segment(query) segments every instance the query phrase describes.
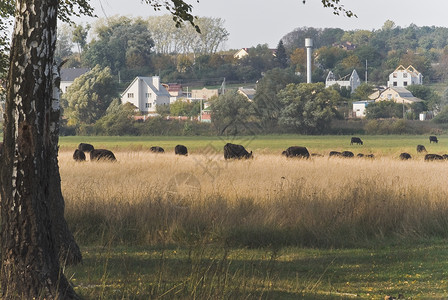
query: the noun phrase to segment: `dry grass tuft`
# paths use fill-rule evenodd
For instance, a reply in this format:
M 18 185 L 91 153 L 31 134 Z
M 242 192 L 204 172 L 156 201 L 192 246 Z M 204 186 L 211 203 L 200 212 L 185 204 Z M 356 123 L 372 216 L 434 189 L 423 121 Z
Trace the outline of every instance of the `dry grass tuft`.
M 308 160 L 288 159 L 278 155 L 259 155 L 252 160 L 243 161 L 225 161 L 221 155 L 200 154 L 181 157 L 170 154 L 156 154 L 141 151 L 125 152 L 116 151 L 117 163 L 77 163 L 73 161 L 69 152 L 60 152 L 60 163 L 63 193 L 66 201 L 66 216 L 80 243 L 96 244 L 112 240 L 117 243 L 152 244 L 191 243 L 203 241 L 258 247 L 268 245 L 345 246 L 360 242 L 388 238 L 403 238 L 427 236 L 446 236 L 448 231 L 447 213 L 448 207 L 447 162 L 401 161 L 385 157 L 373 160 L 318 157 Z

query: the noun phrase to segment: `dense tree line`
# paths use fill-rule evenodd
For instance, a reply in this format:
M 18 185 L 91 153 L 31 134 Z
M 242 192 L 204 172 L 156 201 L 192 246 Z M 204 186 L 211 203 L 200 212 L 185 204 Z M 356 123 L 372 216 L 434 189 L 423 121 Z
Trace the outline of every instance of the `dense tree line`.
M 312 38 L 315 46 L 316 66 L 315 72 L 318 76 L 320 71 L 324 70 L 323 74 L 330 70 L 342 77 L 356 68 L 360 76 L 364 80 L 366 61 L 368 65 L 368 80 L 378 84 L 385 84 L 388 75 L 401 64 L 407 67 L 411 64 L 424 75 L 425 82 L 444 82 L 447 77 L 448 47 L 448 28 L 432 26 L 419 27 L 413 24 L 407 27 L 396 26 L 393 21 L 387 20 L 379 30 L 354 30 L 346 31 L 336 28 L 329 28 L 321 29 L 306 27 L 298 28 L 287 34 L 282 39 L 287 50 L 291 53 L 304 47 L 304 41 L 306 37 Z M 293 61 L 297 66 L 297 70 L 302 71 L 303 61 L 301 62 Z M 321 76 L 320 80 L 325 79 Z

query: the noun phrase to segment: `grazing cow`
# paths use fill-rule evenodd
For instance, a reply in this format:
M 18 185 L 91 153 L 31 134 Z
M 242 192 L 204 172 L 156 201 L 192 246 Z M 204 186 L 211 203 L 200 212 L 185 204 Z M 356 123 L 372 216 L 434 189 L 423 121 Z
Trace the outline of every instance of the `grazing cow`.
M 350 158 L 354 157 L 354 156 L 353 152 L 349 151 L 343 151 L 341 154 L 341 156 L 346 158 Z
M 245 146 L 229 143 L 227 143 L 224 147 L 224 157 L 226 160 L 235 158 L 236 159 L 240 159 L 244 158 L 246 159 L 253 158 L 252 154 L 252 150 L 250 153 L 243 147 Z
M 444 160 L 443 156 L 436 154 L 426 154 L 424 160 L 426 161 L 443 160 Z
M 363 153 L 359 153 L 358 152 L 357 157 L 361 158 L 365 156 Z
M 110 161 L 116 161 L 116 159 L 114 155 L 110 150 L 102 149 L 95 149 L 91 151 L 90 152 L 90 160 L 93 161 L 107 160 Z
M 78 146 L 78 150 L 82 151 L 83 152 L 92 152 L 90 151 L 94 150 L 94 146 L 90 144 L 86 143 L 80 143 Z
M 368 158 L 372 158 L 373 159 L 375 157 L 374 154 L 369 154 L 365 156 Z
M 291 157 L 308 158 L 310 157 L 310 155 L 306 147 L 296 146 L 291 146 L 281 153 L 287 157 Z
M 427 152 L 427 151 L 424 145 L 417 145 L 417 151 L 418 153 L 423 152 Z
M 436 136 L 430 136 L 429 139 L 430 143 L 434 142 L 437 143 L 438 143 L 438 140 Z
M 442 157 L 446 160 L 448 160 L 448 154 L 443 154 Z
M 341 156 L 341 152 L 335 151 L 331 151 L 329 154 L 330 157 L 336 156 L 334 157 L 340 157 Z
M 399 157 L 401 160 L 407 160 L 412 158 L 410 154 L 408 153 L 401 153 Z
M 73 157 L 74 160 L 79 162 L 84 161 L 86 161 L 86 156 L 84 152 L 79 150 L 80 149 L 76 149 L 74 152 Z
M 175 154 L 178 155 L 183 155 L 187 156 L 188 155 L 188 151 L 186 146 L 182 145 L 176 145 L 175 148 Z
M 156 153 L 163 153 L 165 152 L 163 148 L 158 146 L 152 146 L 151 148 L 150 146 L 150 151 Z
M 351 143 L 349 144 L 353 145 L 355 143 L 359 145 L 363 145 L 363 141 L 358 137 L 352 137 L 351 139 Z

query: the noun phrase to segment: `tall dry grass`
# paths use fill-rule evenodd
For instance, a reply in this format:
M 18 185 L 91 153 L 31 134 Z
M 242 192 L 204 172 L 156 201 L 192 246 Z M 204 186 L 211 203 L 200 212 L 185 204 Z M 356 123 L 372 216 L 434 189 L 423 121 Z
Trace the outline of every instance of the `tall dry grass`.
M 347 159 L 319 157 L 308 160 L 289 159 L 274 155 L 259 155 L 252 160 L 242 161 L 225 161 L 220 154 L 200 154 L 181 157 L 168 154 L 155 154 L 142 152 L 117 152 L 118 163 L 74 163 L 69 152 L 60 153 L 60 166 L 62 178 L 62 187 L 66 202 L 66 219 L 80 243 L 98 244 L 107 242 L 133 244 L 188 244 L 202 242 L 211 242 L 248 247 L 297 245 L 308 246 L 346 246 L 388 238 L 405 239 L 417 237 L 448 237 L 448 231 L 448 162 L 399 161 L 391 158 L 369 159 Z

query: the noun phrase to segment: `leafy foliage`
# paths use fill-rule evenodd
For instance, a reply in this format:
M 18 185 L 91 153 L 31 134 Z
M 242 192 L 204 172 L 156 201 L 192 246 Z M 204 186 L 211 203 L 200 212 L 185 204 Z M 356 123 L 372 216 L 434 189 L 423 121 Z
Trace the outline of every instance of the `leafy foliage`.
M 369 104 L 366 108 L 366 119 L 391 118 L 402 118 L 404 109 L 403 104 L 400 104 L 393 101 L 379 101 L 374 103 Z
M 170 114 L 173 116 L 197 116 L 200 112 L 200 102 L 196 101 L 197 102 L 190 102 L 184 100 L 184 99 L 180 99 L 170 104 Z
M 144 22 L 138 19 L 134 20 L 127 17 L 110 18 L 103 23 L 99 23 L 94 30 L 98 38 L 92 41 L 88 46 L 84 54 L 84 60 L 91 66 L 99 65 L 103 67 L 110 67 L 112 72 L 115 74 L 120 70 L 127 68 L 133 69 L 149 64 L 151 51 L 154 45 L 150 32 Z
M 322 83 L 311 84 L 305 83 L 299 84 L 290 84 L 284 89 L 279 92 L 278 97 L 285 107 L 281 112 L 279 123 L 286 126 L 294 128 L 298 133 L 313 134 L 323 133 L 329 126 L 332 119 L 335 115 L 334 107 L 340 95 L 334 89 L 325 89 L 325 85 Z
M 243 127 L 247 126 L 255 112 L 253 102 L 251 102 L 244 96 L 235 91 L 233 92 L 229 92 L 211 100 L 212 122 L 215 127 L 222 136 L 227 130 L 230 130 L 233 135 L 236 135 Z
M 270 127 L 276 125 L 278 119 L 281 111 L 283 109 L 284 105 L 277 96 L 278 92 L 284 88 L 289 84 L 294 83 L 299 83 L 301 79 L 300 77 L 295 75 L 291 70 L 275 68 L 267 72 L 263 78 L 258 82 L 256 94 L 254 100 L 258 116 L 260 117 L 263 123 L 264 127 Z
M 67 106 L 65 109 L 65 113 L 69 120 L 68 125 L 80 124 L 92 124 L 102 117 L 113 100 L 119 96 L 115 90 L 115 83 L 109 68 L 102 68 L 101 66 L 97 65 L 89 72 L 77 78 L 62 97 L 66 99 Z

